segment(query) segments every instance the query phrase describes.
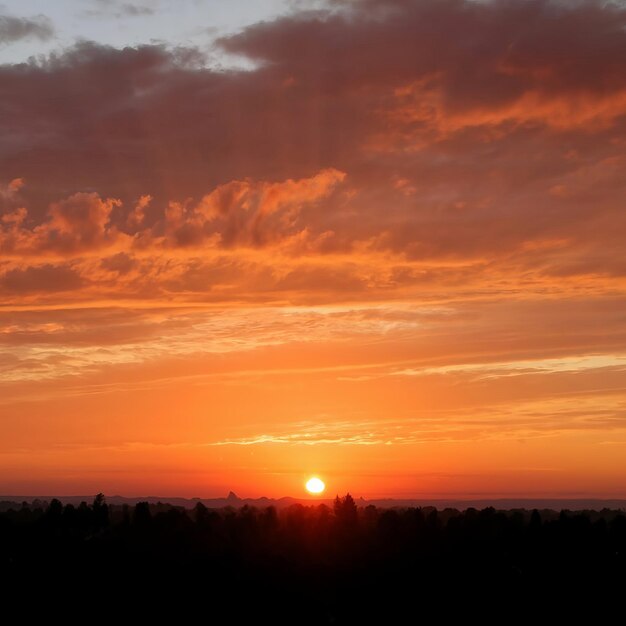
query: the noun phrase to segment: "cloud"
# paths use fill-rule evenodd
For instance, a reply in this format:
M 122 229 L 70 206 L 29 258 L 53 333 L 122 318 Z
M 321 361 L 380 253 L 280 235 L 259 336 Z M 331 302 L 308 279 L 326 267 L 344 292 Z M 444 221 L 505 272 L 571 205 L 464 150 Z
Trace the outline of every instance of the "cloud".
M 6 293 L 37 293 L 41 292 L 74 290 L 80 288 L 83 283 L 79 275 L 68 266 L 47 265 L 22 269 L 14 269 L 10 270 L 0 277 L 0 289 Z
M 0 44 L 9 44 L 23 39 L 34 38 L 44 41 L 51 39 L 55 32 L 52 23 L 49 18 L 43 15 L 39 15 L 31 18 L 21 18 L 4 15 L 0 15 Z
M 427 376 L 435 374 L 474 374 L 477 378 L 481 379 L 549 373 L 576 372 L 601 368 L 615 368 L 619 371 L 626 369 L 626 357 L 619 355 L 603 355 L 601 356 L 580 356 L 556 359 L 529 360 L 488 363 L 469 363 L 449 365 L 438 367 L 429 367 L 421 369 L 403 369 L 392 372 L 391 375 L 400 376 Z
M 103 258 L 100 264 L 101 268 L 108 271 L 115 272 L 119 275 L 126 274 L 136 267 L 137 263 L 135 259 L 124 252 L 120 252 L 111 256 Z
M 316 206 L 319 201 L 328 197 L 345 178 L 345 173 L 329 168 L 309 178 L 276 182 L 256 181 L 249 179 L 233 181 L 218 187 L 195 202 L 189 200 L 184 202 L 170 201 L 159 216 L 153 210 L 153 224 L 144 226 L 146 211 L 152 200 L 151 195 L 142 195 L 130 210 L 126 212 L 121 199 L 102 199 L 98 194 L 79 192 L 65 199 L 51 203 L 42 222 L 32 226 L 28 225 L 28 211 L 24 206 L 4 213 L 0 223 L 0 249 L 5 256 L 24 256 L 43 257 L 54 255 L 75 258 L 99 252 L 103 249 L 137 251 L 144 254 L 157 254 L 163 249 L 205 246 L 218 248 L 281 246 L 286 245 L 293 250 L 305 245 L 314 246 L 305 225 L 298 224 L 302 207 Z M 6 196 L 11 198 L 22 185 L 21 179 L 14 179 L 7 188 Z M 321 233 L 319 238 L 322 242 L 330 233 Z
M 143 17 L 154 15 L 156 11 L 155 7 L 150 5 L 155 3 L 150 1 L 142 2 L 126 2 L 119 0 L 95 0 L 95 8 L 86 10 L 82 14 L 89 17 L 111 16 L 116 18 Z
M 416 372 L 447 373 L 479 384 L 532 385 L 526 379 L 597 374 L 594 360 L 622 354 L 626 341 L 621 315 L 626 267 L 622 252 L 626 231 L 622 199 L 626 193 L 626 11 L 618 5 L 597 2 L 418 0 L 334 2 L 331 10 L 296 13 L 249 27 L 216 43 L 220 51 L 247 58 L 246 70 L 213 68 L 203 50 L 152 45 L 118 49 L 87 42 L 25 64 L 0 66 L 0 237 L 1 341 L 19 353 L 15 377 L 57 376 L 164 359 L 170 354 L 251 352 L 299 344 L 302 336 L 353 355 L 355 367 L 334 371 L 348 385 L 377 380 L 382 385 L 422 385 Z M 564 372 L 574 358 L 588 359 L 586 372 Z M 297 322 L 278 315 L 281 307 L 298 309 Z M 63 356 L 64 346 L 81 347 L 70 360 Z
M 47 212 L 46 221 L 29 229 L 24 224 L 29 213 L 22 207 L 3 216 L 4 225 L 0 229 L 0 249 L 4 254 L 29 255 L 41 255 L 46 253 L 70 255 L 114 245 L 118 238 L 122 236 L 115 227 L 110 225 L 111 210 L 121 205 L 120 201 L 112 199 L 102 200 L 96 193 L 76 193 L 68 198 L 51 204 Z
M 13 206 L 19 199 L 19 192 L 26 182 L 21 178 L 14 178 L 4 185 L 0 184 L 0 208 L 4 207 L 9 208 Z M 2 216 L 2 220 L 6 222 L 10 220 L 6 213 Z
M 155 9 L 148 6 L 129 3 L 122 3 L 120 6 L 120 11 L 124 16 L 135 17 L 139 17 L 143 16 L 152 15 L 155 13 Z
M 499 125 L 509 119 L 525 121 L 529 115 L 550 123 L 553 115 L 549 107 L 562 105 L 574 111 L 585 95 L 598 103 L 611 95 L 622 97 L 625 85 L 622 61 L 626 47 L 623 29 L 626 13 L 620 6 L 586 2 L 571 5 L 545 0 L 530 3 L 499 1 L 481 3 L 460 1 L 409 0 L 394 2 L 346 2 L 347 14 L 290 16 L 276 21 L 252 26 L 239 34 L 221 39 L 221 44 L 228 51 L 271 63 L 272 73 L 293 72 L 294 79 L 308 82 L 315 79 L 319 87 L 330 94 L 364 89 L 366 98 L 373 90 L 407 105 L 406 96 L 419 94 L 413 103 L 415 115 L 423 112 L 422 125 L 433 123 L 432 114 L 451 121 L 465 115 L 467 125 Z M 623 110 L 623 98 L 614 113 Z
M 406 262 L 466 264 L 466 275 L 485 262 L 507 274 L 531 271 L 538 282 L 549 276 L 594 273 L 624 275 L 616 253 L 625 227 L 615 203 L 625 191 L 623 144 L 625 137 L 624 9 L 596 3 L 428 2 L 340 3 L 337 11 L 296 14 L 250 27 L 218 42 L 223 50 L 250 58 L 253 70 L 212 70 L 198 50 L 149 46 L 118 50 L 86 42 L 41 62 L 0 68 L 3 91 L 0 168 L 30 183 L 21 193 L 32 224 L 45 222 L 48 206 L 73 193 L 92 193 L 121 202 L 124 209 L 110 212 L 110 230 L 138 236 L 142 245 L 159 240 L 174 247 L 205 245 L 218 230 L 222 247 L 269 246 L 289 234 L 295 251 L 397 255 L 397 268 L 384 267 L 374 282 L 392 284 L 399 277 L 437 281 L 437 277 L 401 265 Z M 299 209 L 247 210 L 270 186 L 312 179 L 324 172 L 342 172 L 346 179 L 332 182 L 342 193 L 329 193 Z M 227 214 L 215 207 L 226 201 L 241 204 Z M 312 278 L 327 270 L 315 268 L 308 271 Z
M 405 446 L 439 443 L 448 444 L 505 440 L 511 438 L 538 439 L 576 432 L 587 433 L 609 431 L 621 433 L 626 429 L 626 406 L 623 393 L 604 395 L 598 392 L 591 401 L 586 397 L 544 399 L 541 404 L 535 401 L 524 401 L 513 404 L 487 405 L 474 409 L 472 415 L 468 416 L 458 411 L 448 411 L 407 419 L 393 419 L 385 418 L 360 421 L 335 420 L 321 423 L 297 422 L 280 432 L 266 433 L 211 442 L 209 446 Z
M 206 234 L 213 233 L 218 235 L 220 245 L 227 247 L 242 245 L 261 247 L 291 236 L 303 235 L 303 231 L 297 231 L 297 221 L 302 207 L 316 202 L 330 194 L 337 184 L 344 180 L 345 173 L 332 169 L 326 169 L 310 178 L 273 183 L 259 182 L 249 180 L 233 181 L 219 186 L 200 200 L 198 204 L 190 209 L 178 203 L 170 203 L 165 213 L 166 227 L 166 237 L 171 238 L 175 245 L 184 245 L 202 240 Z
M 127 225 L 131 228 L 136 228 L 141 225 L 145 218 L 146 211 L 153 198 L 149 195 L 142 195 L 136 203 L 133 209 L 129 214 L 127 220 Z

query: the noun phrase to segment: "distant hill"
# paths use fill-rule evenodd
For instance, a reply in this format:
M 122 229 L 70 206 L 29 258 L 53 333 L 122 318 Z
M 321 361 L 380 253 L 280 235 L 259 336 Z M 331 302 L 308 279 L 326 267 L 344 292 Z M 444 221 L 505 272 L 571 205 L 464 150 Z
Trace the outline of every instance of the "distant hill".
M 507 498 L 461 499 L 370 499 L 359 498 L 355 500 L 358 506 L 373 505 L 380 508 L 433 507 L 438 509 L 453 508 L 460 510 L 471 508 L 482 509 L 491 506 L 500 510 L 523 509 L 581 510 L 626 509 L 626 499 L 597 499 L 581 498 L 577 499 L 539 498 Z M 134 505 L 138 502 L 146 501 L 152 504 L 163 503 L 190 509 L 200 502 L 208 508 L 241 507 L 245 505 L 257 507 L 273 506 L 283 508 L 294 504 L 313 505 L 325 504 L 331 507 L 335 498 L 306 498 L 284 497 L 276 499 L 264 497 L 256 498 L 240 498 L 231 490 L 227 497 L 213 498 L 190 498 L 159 496 L 128 497 L 116 495 L 106 495 L 107 503 L 117 505 Z M 65 504 L 70 503 L 76 505 L 83 501 L 89 503 L 93 501 L 95 494 L 66 496 L 54 495 L 32 496 L 0 495 L 0 511 L 21 506 L 22 502 L 26 502 L 30 505 L 39 503 L 43 505 L 56 497 Z

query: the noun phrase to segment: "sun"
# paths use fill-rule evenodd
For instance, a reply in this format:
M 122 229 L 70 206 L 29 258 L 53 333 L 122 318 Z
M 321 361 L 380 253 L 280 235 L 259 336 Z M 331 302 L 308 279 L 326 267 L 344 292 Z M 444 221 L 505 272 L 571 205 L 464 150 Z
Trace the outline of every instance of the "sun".
M 316 477 L 311 477 L 306 483 L 306 488 L 309 493 L 314 494 L 321 494 L 325 489 L 325 484 L 320 478 Z

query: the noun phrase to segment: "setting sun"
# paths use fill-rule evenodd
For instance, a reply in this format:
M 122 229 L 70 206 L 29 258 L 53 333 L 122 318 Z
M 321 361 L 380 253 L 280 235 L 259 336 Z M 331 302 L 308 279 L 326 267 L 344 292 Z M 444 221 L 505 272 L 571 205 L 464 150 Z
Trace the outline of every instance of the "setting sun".
M 320 479 L 316 477 L 312 477 L 307 481 L 306 486 L 307 491 L 312 494 L 321 494 L 325 489 L 325 483 Z

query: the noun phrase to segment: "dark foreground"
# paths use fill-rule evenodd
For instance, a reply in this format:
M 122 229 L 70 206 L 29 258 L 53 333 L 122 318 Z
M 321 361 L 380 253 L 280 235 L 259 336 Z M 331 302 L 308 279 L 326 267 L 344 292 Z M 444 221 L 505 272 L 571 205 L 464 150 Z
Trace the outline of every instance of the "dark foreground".
M 433 618 L 444 624 L 453 618 L 492 623 L 516 623 L 522 619 L 560 623 L 572 616 L 606 617 L 615 609 L 618 623 L 623 618 L 626 595 L 626 518 L 622 511 L 581 512 L 466 510 L 357 508 L 349 495 L 335 503 L 335 507 L 294 505 L 280 512 L 272 507 L 210 510 L 199 504 L 192 512 L 166 505 L 108 506 L 102 498 L 76 507 L 54 501 L 44 509 L 25 505 L 0 513 L 0 580 L 3 608 L 17 608 L 31 619 L 38 615 L 67 621 L 123 623 L 130 619 L 146 623 L 163 619 L 192 620 L 208 624 L 261 622 L 298 624 L 397 623 L 422 623 Z

